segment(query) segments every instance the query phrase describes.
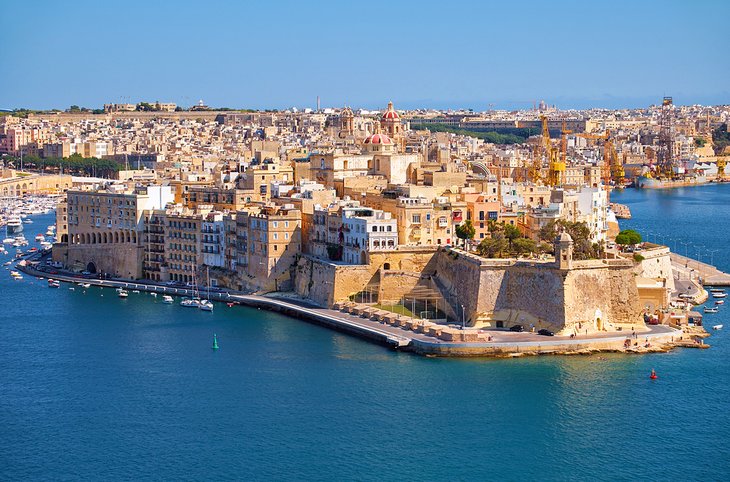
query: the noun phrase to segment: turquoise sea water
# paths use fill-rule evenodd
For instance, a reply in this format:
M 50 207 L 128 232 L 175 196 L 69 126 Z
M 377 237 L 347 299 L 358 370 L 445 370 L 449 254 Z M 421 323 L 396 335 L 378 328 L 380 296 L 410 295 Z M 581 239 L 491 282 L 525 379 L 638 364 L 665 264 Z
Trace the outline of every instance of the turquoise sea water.
M 217 304 L 214 314 L 163 304 L 143 292 L 120 300 L 113 290 L 49 289 L 41 280 L 12 281 L 5 270 L 0 271 L 0 480 L 159 479 L 465 480 L 720 480 L 730 472 L 730 416 L 730 353 L 726 331 L 709 338 L 710 350 L 682 350 L 650 356 L 548 357 L 507 360 L 422 358 L 388 349 L 300 321 L 259 310 Z M 725 222 L 730 186 L 667 192 L 624 192 L 613 199 L 630 204 L 635 215 L 628 228 L 648 220 L 653 229 L 721 248 L 727 244 Z M 29 226 L 28 238 L 53 221 L 46 215 Z M 730 269 L 727 252 L 716 252 L 715 262 Z M 729 307 L 714 317 L 730 328 Z M 221 350 L 211 351 L 213 332 L 218 334 Z M 650 369 L 656 368 L 660 380 L 648 380 Z

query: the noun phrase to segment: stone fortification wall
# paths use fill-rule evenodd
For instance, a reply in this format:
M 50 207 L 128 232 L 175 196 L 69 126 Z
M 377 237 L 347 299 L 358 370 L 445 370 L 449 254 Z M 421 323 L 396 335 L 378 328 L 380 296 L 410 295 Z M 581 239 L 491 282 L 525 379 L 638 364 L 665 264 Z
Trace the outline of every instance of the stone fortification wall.
M 143 248 L 139 246 L 121 245 L 80 245 L 66 244 L 66 250 L 59 249 L 60 253 L 66 254 L 66 259 L 57 259 L 69 268 L 81 271 L 88 268 L 89 263 L 93 263 L 97 273 L 107 273 L 113 277 L 129 279 L 142 279 L 142 272 Z M 56 260 L 56 254 L 53 259 Z
M 565 328 L 567 332 L 582 333 L 615 328 L 622 325 L 638 325 L 642 323 L 638 289 L 635 282 L 631 265 L 625 266 L 610 266 L 606 264 L 597 264 L 591 267 L 575 269 L 568 271 L 565 280 Z
M 294 280 L 294 288 L 298 295 L 307 298 L 323 306 L 331 306 L 334 302 L 347 300 L 351 296 L 364 290 L 366 286 L 381 287 L 381 269 L 390 274 L 382 278 L 386 280 L 387 295 L 381 290 L 381 296 L 390 300 L 396 300 L 412 289 L 417 278 L 427 277 L 435 271 L 435 249 L 413 249 L 370 254 L 370 265 L 348 265 L 338 264 L 306 255 L 302 256 L 293 270 Z
M 641 324 L 641 311 L 632 263 L 626 260 L 606 261 L 599 260 L 576 262 L 571 269 L 561 270 L 553 263 L 506 260 L 486 260 L 461 252 L 444 250 L 438 254 L 436 284 L 457 312 L 462 304 L 470 325 L 488 327 L 508 327 L 519 324 L 569 333 L 579 329 L 584 332 L 611 329 L 614 325 Z
M 661 246 L 651 245 L 654 246 L 639 252 L 645 258 L 638 264 L 638 275 L 645 278 L 660 279 L 666 279 L 667 283 L 666 286 L 673 291 L 675 287 L 669 248 L 665 246 Z

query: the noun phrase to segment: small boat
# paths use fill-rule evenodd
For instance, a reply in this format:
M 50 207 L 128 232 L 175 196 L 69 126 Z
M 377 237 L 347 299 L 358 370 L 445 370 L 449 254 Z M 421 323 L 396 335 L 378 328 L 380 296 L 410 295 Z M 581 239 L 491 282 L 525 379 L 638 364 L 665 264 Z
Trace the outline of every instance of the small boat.
M 133 290 L 132 293 L 137 293 L 137 294 L 141 292 L 138 290 Z
M 45 241 L 45 238 L 43 234 L 40 234 L 36 235 L 35 239 L 37 242 L 41 242 Z
M 727 293 L 722 292 L 712 292 L 713 297 L 716 298 L 723 298 L 727 297 Z
M 723 326 L 722 324 L 717 324 L 719 325 L 714 325 L 712 326 L 713 330 L 720 330 L 724 327 Z
M 49 279 L 48 282 L 48 287 L 51 288 L 59 288 L 60 286 L 60 281 L 51 279 Z
M 157 293 L 155 292 L 151 292 L 150 295 L 154 297 L 157 297 Z
M 166 304 L 172 304 L 173 302 L 174 301 L 172 296 L 168 295 L 164 295 L 163 298 L 162 302 Z
M 31 219 L 27 218 L 22 221 L 26 224 L 31 224 L 34 222 Z
M 78 284 L 78 285 L 85 289 L 87 289 L 91 287 L 90 283 L 86 283 L 83 282 L 79 283 Z
M 185 298 L 187 299 L 183 299 L 180 303 L 180 306 L 186 307 L 197 308 L 200 306 L 200 300 L 196 298 L 190 299 Z
M 717 313 L 719 312 L 719 308 L 717 307 L 710 307 L 712 308 L 705 307 L 703 311 L 705 312 L 703 313 Z
M 724 304 L 724 300 L 717 300 L 716 302 L 715 300 L 715 305 L 720 305 Z
M 126 290 L 122 290 L 118 292 L 118 296 L 121 298 L 127 298 L 129 295 L 127 291 Z
M 5 266 L 10 266 L 12 263 L 12 261 L 8 261 L 3 264 Z
M 714 294 L 715 293 L 719 293 L 723 294 L 726 292 L 725 289 L 717 288 L 711 288 L 709 291 Z
M 4 240 L 3 238 L 3 243 L 6 244 L 11 244 L 15 242 L 15 238 L 5 238 Z
M 199 304 L 199 308 L 204 311 L 207 311 L 212 312 L 214 307 L 212 302 L 209 300 L 202 300 Z

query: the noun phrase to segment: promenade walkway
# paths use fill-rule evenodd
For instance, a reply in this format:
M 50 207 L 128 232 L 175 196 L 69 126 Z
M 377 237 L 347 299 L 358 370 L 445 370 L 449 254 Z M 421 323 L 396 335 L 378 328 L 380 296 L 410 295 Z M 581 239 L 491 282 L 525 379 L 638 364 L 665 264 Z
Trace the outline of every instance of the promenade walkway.
M 480 341 L 450 341 L 387 323 L 380 317 L 319 307 L 304 300 L 277 296 L 264 296 L 224 290 L 210 292 L 210 299 L 231 304 L 240 304 L 279 312 L 364 338 L 398 349 L 404 349 L 422 354 L 430 354 L 448 356 L 487 356 L 529 353 L 535 354 L 597 351 L 618 351 L 617 347 L 623 344 L 630 334 L 615 332 L 585 335 L 572 338 L 565 336 L 546 337 L 531 333 L 515 333 L 504 330 L 480 330 L 468 328 L 464 331 L 478 336 Z M 194 296 L 198 290 L 130 280 L 104 280 L 80 277 L 69 273 L 51 273 L 37 269 L 31 265 L 16 267 L 28 275 L 43 278 L 51 278 L 75 284 L 82 282 L 101 287 L 144 291 L 177 296 Z M 640 344 L 647 342 L 656 345 L 668 342 L 670 337 L 678 338 L 682 333 L 668 326 L 649 326 L 647 331 L 636 333 Z M 411 320 L 417 325 L 420 320 Z
M 686 275 L 685 278 L 694 277 L 700 277 L 704 286 L 730 286 L 730 275 L 719 270 L 715 267 L 706 263 L 674 253 L 670 253 L 670 258 L 675 270 Z

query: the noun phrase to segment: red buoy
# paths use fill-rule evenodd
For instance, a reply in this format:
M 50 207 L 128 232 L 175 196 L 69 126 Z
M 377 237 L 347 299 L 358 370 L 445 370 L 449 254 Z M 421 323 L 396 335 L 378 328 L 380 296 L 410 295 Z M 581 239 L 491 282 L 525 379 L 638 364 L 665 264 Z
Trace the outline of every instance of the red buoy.
M 654 369 L 651 370 L 650 379 L 654 380 L 658 378 L 658 376 L 656 374 Z

